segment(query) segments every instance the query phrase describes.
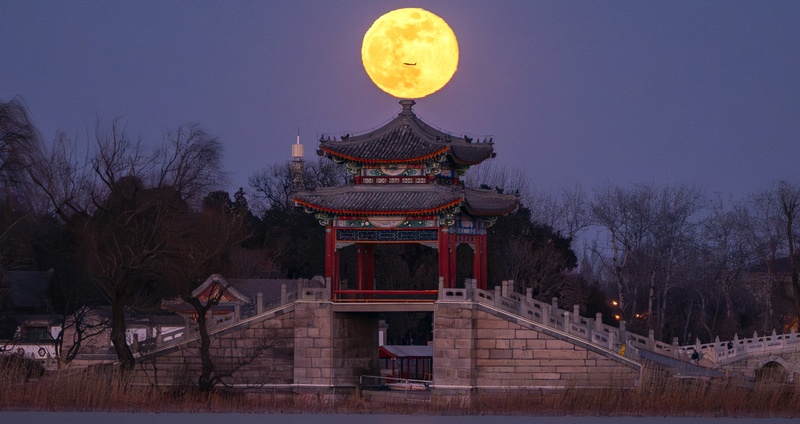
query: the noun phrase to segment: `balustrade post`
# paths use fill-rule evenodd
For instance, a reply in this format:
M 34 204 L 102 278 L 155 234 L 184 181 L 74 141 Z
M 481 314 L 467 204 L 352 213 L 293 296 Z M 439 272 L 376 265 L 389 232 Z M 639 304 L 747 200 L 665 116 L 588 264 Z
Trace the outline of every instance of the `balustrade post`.
M 615 336 L 613 332 L 609 332 L 608 337 L 608 349 L 610 350 L 614 350 L 614 343 L 615 345 L 614 336 Z
M 671 353 L 673 358 L 678 358 L 679 354 L 679 340 L 676 336 L 672 338 L 672 344 L 671 342 L 672 349 Z
M 624 320 L 619 321 L 619 338 L 621 343 L 627 343 L 626 324 Z
M 580 322 L 580 306 L 576 304 L 573 307 L 573 320 L 576 324 Z
M 602 313 L 598 312 L 595 316 L 595 321 L 594 326 L 596 331 L 601 332 L 603 328 L 601 327 L 603 326 L 602 319 Z
M 494 295 L 494 306 L 500 307 L 501 303 L 501 290 L 502 290 L 500 286 L 495 286 Z
M 559 308 L 558 307 L 558 299 L 557 297 L 553 297 L 551 300 L 551 313 L 552 315 L 557 317 Z
M 444 277 L 439 276 L 438 287 L 438 299 L 443 301 L 444 297 Z M 467 288 L 468 293 L 469 292 L 469 288 Z
M 333 300 L 332 293 L 332 281 L 330 277 L 326 277 L 325 280 L 325 299 L 322 300 L 331 301 Z
M 263 313 L 263 296 L 262 292 L 258 292 L 257 295 L 257 305 L 256 303 L 257 309 L 257 314 L 259 314 L 259 315 Z
M 550 308 L 546 306 L 542 308 L 541 307 L 542 317 L 542 323 L 545 325 L 549 326 L 550 324 Z
M 529 287 L 530 288 L 526 288 L 526 299 L 528 303 L 532 303 L 533 298 L 532 293 L 533 289 Z
M 654 330 L 652 329 L 651 328 L 648 332 L 648 346 L 651 350 L 655 351 L 655 345 Z
M 569 316 L 570 318 L 570 312 L 568 311 L 564 311 L 563 316 L 563 329 L 566 333 L 570 333 L 570 321 Z

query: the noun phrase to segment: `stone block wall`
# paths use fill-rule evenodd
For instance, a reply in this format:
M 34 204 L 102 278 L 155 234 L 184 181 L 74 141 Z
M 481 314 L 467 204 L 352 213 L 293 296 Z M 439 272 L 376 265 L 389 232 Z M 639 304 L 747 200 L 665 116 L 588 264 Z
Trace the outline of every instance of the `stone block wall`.
M 295 306 L 295 326 L 294 379 L 296 384 L 314 387 L 335 386 L 353 386 L 358 384 L 358 376 L 366 374 L 375 375 L 378 371 L 378 316 L 374 314 L 354 313 L 333 313 L 331 303 L 299 302 Z
M 361 313 L 334 313 L 330 302 L 295 302 L 292 307 L 282 312 L 257 316 L 224 328 L 211 332 L 211 354 L 215 368 L 215 375 L 220 376 L 227 385 L 257 386 L 268 384 L 294 384 L 317 390 L 337 386 L 354 386 L 358 384 L 358 377 L 365 374 L 377 375 L 378 371 L 378 315 Z M 200 371 L 199 340 L 187 335 L 187 341 L 138 359 L 134 376 L 139 383 L 163 385 L 196 384 Z
M 522 387 L 531 388 L 612 387 L 635 387 L 640 375 L 640 368 L 637 364 L 583 341 L 573 339 L 561 333 L 506 316 L 473 303 L 439 303 L 434 316 L 434 387 L 446 389 L 485 389 Z
M 220 376 L 226 384 L 257 386 L 261 384 L 289 384 L 293 382 L 294 332 L 294 311 L 283 314 L 262 316 L 247 320 L 231 327 L 212 332 L 210 351 L 215 368 L 215 375 Z M 199 338 L 137 360 L 135 377 L 140 383 L 164 385 L 185 384 L 195 384 L 200 374 L 201 364 L 198 348 Z
M 434 385 L 438 387 L 459 390 L 468 390 L 476 385 L 476 374 L 474 370 L 476 357 L 475 329 L 475 310 L 476 304 L 468 303 L 436 303 L 433 322 L 434 331 L 433 342 L 433 377 Z
M 294 370 L 293 376 L 295 384 L 313 386 L 329 386 L 333 379 L 331 363 L 333 356 L 332 340 L 333 336 L 332 307 L 329 303 L 305 302 L 295 302 L 295 316 L 294 329 L 295 347 L 293 364 Z
M 731 372 L 732 375 L 739 374 L 756 379 L 758 371 L 762 369 L 768 363 L 773 362 L 778 363 L 785 372 L 789 382 L 800 384 L 800 351 L 788 352 L 784 353 L 779 356 L 771 355 L 745 355 L 742 360 L 732 362 L 721 367 L 726 370 Z

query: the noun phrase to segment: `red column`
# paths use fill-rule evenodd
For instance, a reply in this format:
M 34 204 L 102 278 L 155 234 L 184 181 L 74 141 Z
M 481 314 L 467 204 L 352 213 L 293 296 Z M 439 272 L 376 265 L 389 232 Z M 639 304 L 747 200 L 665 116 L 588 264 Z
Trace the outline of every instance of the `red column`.
M 337 290 L 341 290 L 340 267 L 340 252 L 335 246 L 335 241 L 334 243 L 334 277 L 335 281 L 334 286 Z
M 337 263 L 338 252 L 336 251 L 335 230 L 332 226 L 328 225 L 325 230 L 326 232 L 326 241 L 325 272 L 325 276 L 331 279 L 332 290 L 340 290 L 337 269 Z
M 374 244 L 366 244 L 364 246 L 366 250 L 364 259 L 365 261 L 364 277 L 365 283 L 364 288 L 367 290 L 375 290 L 374 277 Z
M 356 244 L 357 254 L 357 286 L 358 290 L 370 290 L 374 289 L 374 246 L 370 244 Z
M 451 288 L 456 288 L 456 268 L 457 256 L 456 254 L 458 245 L 455 232 L 451 227 L 449 237 L 449 281 L 446 285 L 446 287 Z
M 481 236 L 476 234 L 472 236 L 473 242 L 473 278 L 477 280 L 477 287 L 482 289 L 484 281 L 482 279 L 482 267 L 483 263 L 482 261 L 483 247 L 481 241 Z
M 438 250 L 439 276 L 442 277 L 445 287 L 448 287 L 449 281 L 449 234 L 447 228 L 440 226 L 438 230 Z
M 481 260 L 481 276 L 479 281 L 481 281 L 482 287 L 485 290 L 487 290 L 488 284 L 488 247 L 487 236 L 485 232 L 480 236 L 482 249 Z
M 364 290 L 364 271 L 363 273 L 364 265 L 364 258 L 363 245 L 359 244 L 356 244 L 356 253 L 357 257 L 356 270 L 356 290 Z

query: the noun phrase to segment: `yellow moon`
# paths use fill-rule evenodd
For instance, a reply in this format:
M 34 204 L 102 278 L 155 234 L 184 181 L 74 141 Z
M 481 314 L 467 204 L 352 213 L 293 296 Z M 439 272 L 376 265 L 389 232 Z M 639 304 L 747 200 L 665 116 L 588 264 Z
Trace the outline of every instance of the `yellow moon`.
M 421 8 L 405 8 L 389 12 L 377 19 L 365 34 L 362 46 L 362 61 L 365 69 L 371 80 L 382 90 L 398 98 L 407 99 L 419 99 L 437 91 L 447 84 L 457 70 L 459 53 L 457 40 L 453 31 L 442 18 Z

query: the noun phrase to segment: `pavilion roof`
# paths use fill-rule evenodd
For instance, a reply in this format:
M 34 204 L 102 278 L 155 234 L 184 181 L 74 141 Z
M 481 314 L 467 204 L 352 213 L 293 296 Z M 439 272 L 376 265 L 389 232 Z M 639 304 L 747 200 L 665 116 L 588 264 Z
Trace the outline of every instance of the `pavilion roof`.
M 422 215 L 436 213 L 459 206 L 472 216 L 493 216 L 504 215 L 516 209 L 518 205 L 517 196 L 500 194 L 493 190 L 474 189 L 455 186 L 432 184 L 406 184 L 388 185 L 358 184 L 336 187 L 321 188 L 314 191 L 297 193 L 293 198 L 296 203 L 312 210 L 328 213 L 362 215 Z
M 412 110 L 413 101 L 406 100 L 401 102 L 403 109 L 397 117 L 379 129 L 360 135 L 345 135 L 339 140 L 321 137 L 318 154 L 356 162 L 377 164 L 384 163 L 417 163 L 443 156 L 457 165 L 473 165 L 494 156 L 492 141 L 475 142 L 467 136 L 459 137 L 441 131 L 427 124 L 417 117 Z
M 469 214 L 475 216 L 497 216 L 509 214 L 517 209 L 519 205 L 519 200 L 517 195 L 509 194 L 503 194 L 491 189 L 486 189 L 464 188 L 464 194 L 465 198 L 464 207 Z
M 359 184 L 336 187 L 321 188 L 314 191 L 297 193 L 293 198 L 297 203 L 313 210 L 324 212 L 342 214 L 395 215 L 414 215 L 435 213 L 459 205 L 463 200 L 462 193 L 452 187 L 432 184 L 400 184 L 389 187 L 385 185 L 375 185 Z

